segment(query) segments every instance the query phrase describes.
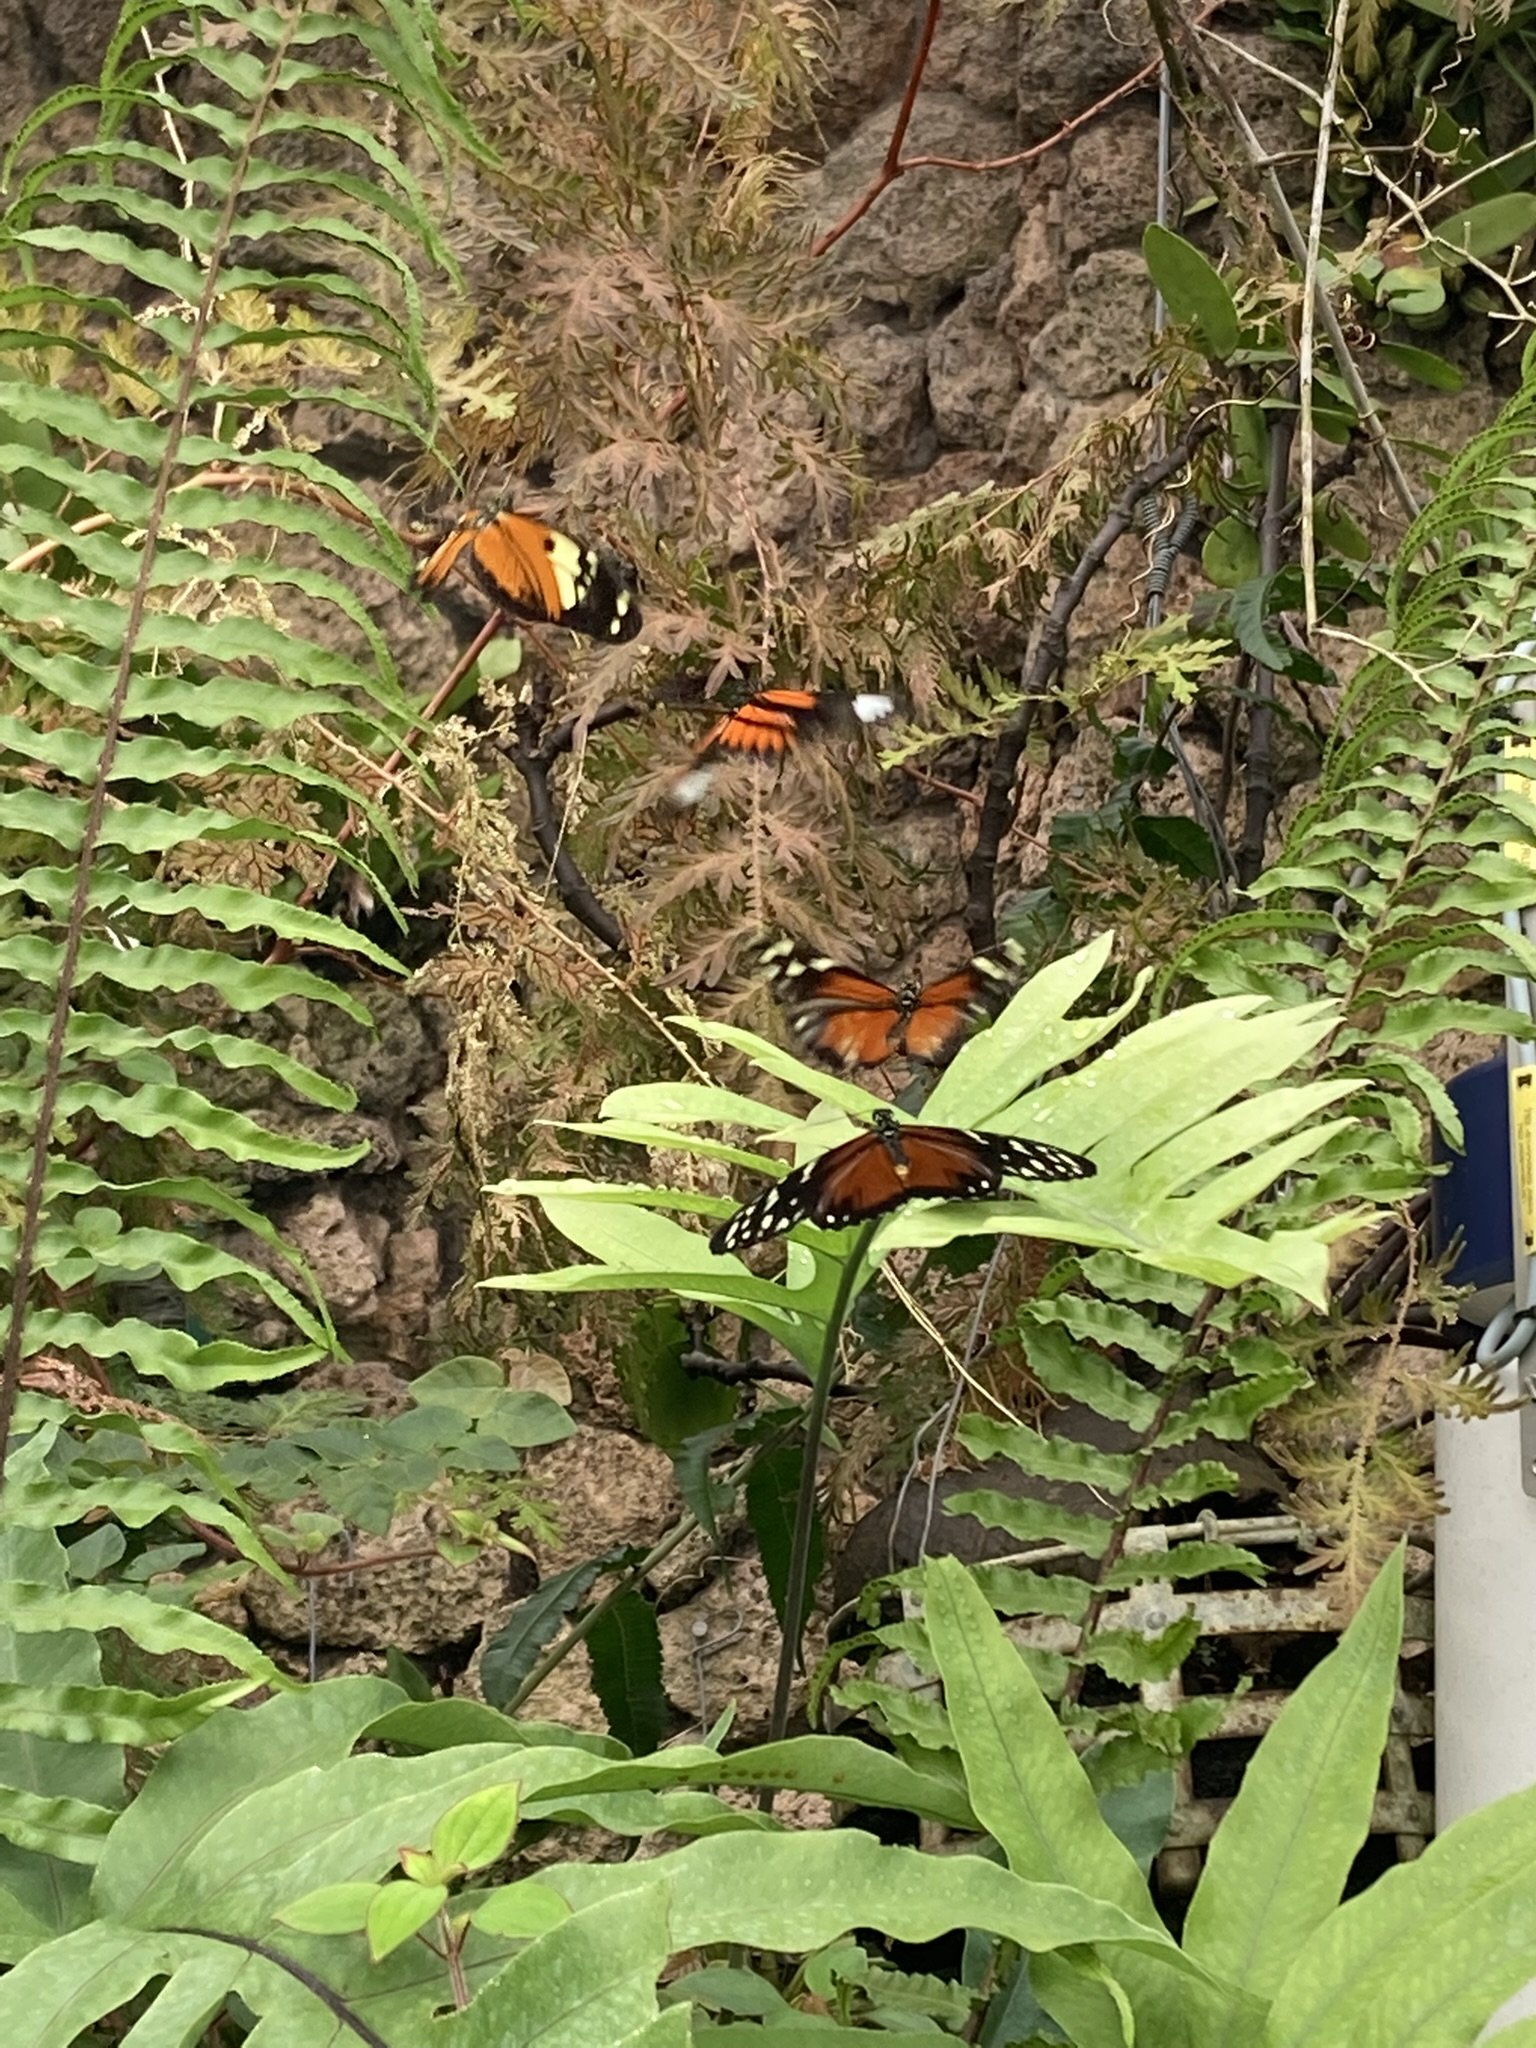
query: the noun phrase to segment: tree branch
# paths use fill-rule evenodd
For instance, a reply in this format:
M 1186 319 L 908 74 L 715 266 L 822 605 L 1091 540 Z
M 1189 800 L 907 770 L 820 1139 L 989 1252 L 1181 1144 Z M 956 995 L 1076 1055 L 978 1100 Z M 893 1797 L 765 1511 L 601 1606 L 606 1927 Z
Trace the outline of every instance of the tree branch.
M 574 745 L 580 721 L 572 717 L 545 731 L 551 686 L 548 678 L 519 700 L 514 712 L 514 738 L 497 742 L 498 748 L 522 776 L 527 792 L 530 830 L 548 865 L 548 873 L 566 910 L 596 938 L 618 955 L 628 955 L 624 929 L 590 886 L 566 844 L 564 815 L 557 809 L 551 783 L 553 761 Z M 606 724 L 629 712 L 630 707 L 604 707 L 612 713 Z
M 1243 837 L 1238 851 L 1237 876 L 1239 886 L 1246 891 L 1263 868 L 1267 827 L 1275 796 L 1272 751 L 1276 678 L 1271 668 L 1255 667 L 1255 695 L 1250 714 L 1245 780 L 1245 813 Z M 1267 492 L 1260 530 L 1260 574 L 1270 578 L 1280 569 L 1288 490 L 1290 453 L 1295 430 L 1295 415 L 1287 410 L 1271 416 Z
M 900 149 L 909 126 L 918 87 L 927 64 L 942 0 L 930 0 L 928 13 L 890 143 L 880 169 L 870 187 L 839 220 L 812 243 L 810 257 L 819 259 L 860 221 L 889 186 L 908 171 L 921 168 L 944 169 L 973 174 L 1023 167 L 1037 160 L 1070 139 L 1078 130 L 1157 78 L 1163 59 L 1153 59 L 1037 144 L 993 159 L 967 160 L 926 153 L 903 156 Z M 1228 0 L 1208 0 L 1195 17 L 1202 24 L 1228 4 Z
M 1117 540 L 1132 526 L 1139 499 L 1185 467 L 1199 444 L 1217 430 L 1218 419 L 1208 412 L 1192 423 L 1176 446 L 1145 464 L 1126 484 L 1070 574 L 1058 586 L 1025 672 L 1023 689 L 1026 701 L 1000 732 L 985 783 L 976 843 L 966 862 L 967 896 L 965 923 L 973 946 L 982 951 L 996 942 L 996 868 L 1002 844 L 1015 816 L 1017 771 L 1032 729 L 1036 706 L 1065 662 L 1070 622 Z
M 926 11 L 905 89 L 882 164 L 874 182 L 838 223 L 818 237 L 810 252 L 813 259 L 820 258 L 858 222 L 882 194 L 908 167 L 901 161 L 901 148 L 906 136 L 942 9 L 942 0 L 927 0 Z

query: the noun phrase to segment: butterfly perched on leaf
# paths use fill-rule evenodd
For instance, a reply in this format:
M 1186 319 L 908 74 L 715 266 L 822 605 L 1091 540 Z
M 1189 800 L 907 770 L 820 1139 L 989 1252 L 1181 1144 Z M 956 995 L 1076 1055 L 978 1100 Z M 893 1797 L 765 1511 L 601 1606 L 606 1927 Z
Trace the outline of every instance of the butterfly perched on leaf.
M 845 1070 L 880 1064 L 899 1056 L 937 1066 L 946 1062 L 973 1028 L 994 1018 L 1022 977 L 1023 952 L 1011 941 L 973 958 L 965 967 L 924 984 L 911 977 L 896 987 L 807 950 L 786 938 L 776 938 L 761 948 L 757 956 L 786 1012 L 792 1039 L 801 1055 L 820 1057 Z
M 872 1129 L 793 1170 L 719 1226 L 708 1241 L 715 1253 L 737 1252 L 809 1221 L 824 1229 L 840 1229 L 878 1217 L 910 1200 L 929 1197 L 984 1199 L 997 1193 L 1005 1177 L 1057 1182 L 1086 1179 L 1098 1171 L 1091 1159 L 1039 1141 L 943 1126 L 900 1123 L 892 1111 L 876 1110 Z
M 772 688 L 755 693 L 719 719 L 694 749 L 694 766 L 679 777 L 672 790 L 673 801 L 684 808 L 699 802 L 711 783 L 713 765 L 731 759 L 777 766 L 810 735 L 860 723 L 873 723 L 892 714 L 894 700 L 883 694 Z
M 630 640 L 640 631 L 642 620 L 633 567 L 607 547 L 588 545 L 530 516 L 505 510 L 492 514 L 471 514 L 436 543 L 416 573 L 419 587 L 430 590 L 441 586 L 459 562 L 465 561 L 485 594 L 498 608 L 529 622 L 557 624 L 613 645 Z

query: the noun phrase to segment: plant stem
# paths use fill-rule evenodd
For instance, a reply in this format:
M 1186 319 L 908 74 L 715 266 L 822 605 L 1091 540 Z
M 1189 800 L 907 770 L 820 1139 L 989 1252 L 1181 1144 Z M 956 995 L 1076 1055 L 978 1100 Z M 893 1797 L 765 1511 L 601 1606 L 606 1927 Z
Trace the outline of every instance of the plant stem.
M 830 1403 L 843 1328 L 876 1224 L 867 1223 L 854 1241 L 841 1275 L 828 1318 L 822 1352 L 805 1418 L 805 1450 L 792 1539 L 780 1657 L 767 1740 L 782 1740 L 787 1727 L 791 1689 L 800 1651 L 816 1496 L 819 1452 Z

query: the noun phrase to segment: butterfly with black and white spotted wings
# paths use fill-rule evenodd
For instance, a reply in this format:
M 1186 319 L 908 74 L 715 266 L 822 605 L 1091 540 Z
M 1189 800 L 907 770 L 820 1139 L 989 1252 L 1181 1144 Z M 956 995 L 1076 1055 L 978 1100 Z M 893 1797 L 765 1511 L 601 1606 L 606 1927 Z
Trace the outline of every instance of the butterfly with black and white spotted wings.
M 891 1111 L 879 1110 L 873 1117 L 873 1128 L 790 1173 L 723 1222 L 709 1239 L 712 1252 L 733 1253 L 788 1231 L 805 1220 L 827 1229 L 841 1229 L 882 1215 L 912 1199 L 937 1197 L 983 1199 L 997 1194 L 1005 1177 L 1060 1182 L 1089 1178 L 1098 1171 L 1091 1159 L 1040 1141 L 944 1126 L 901 1123 Z

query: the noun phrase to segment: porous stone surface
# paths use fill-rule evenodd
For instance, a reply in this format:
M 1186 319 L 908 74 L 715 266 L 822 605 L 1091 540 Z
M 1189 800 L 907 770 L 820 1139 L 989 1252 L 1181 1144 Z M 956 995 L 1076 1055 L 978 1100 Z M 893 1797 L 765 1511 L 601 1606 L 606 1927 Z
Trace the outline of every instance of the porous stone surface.
M 930 320 L 946 298 L 960 290 L 971 275 L 996 259 L 1007 247 L 1018 222 L 1018 174 L 1010 169 L 984 173 L 926 168 L 901 177 L 879 197 L 855 227 L 831 248 L 817 281 L 836 298 L 853 298 L 871 307 L 900 308 L 918 323 Z M 957 92 L 920 92 L 907 136 L 907 155 L 927 154 L 973 161 L 1003 156 L 1015 147 L 1014 122 L 975 105 Z M 890 117 L 883 110 L 872 116 L 805 179 L 804 203 L 820 231 L 830 228 L 866 193 L 880 171 L 890 137 Z

